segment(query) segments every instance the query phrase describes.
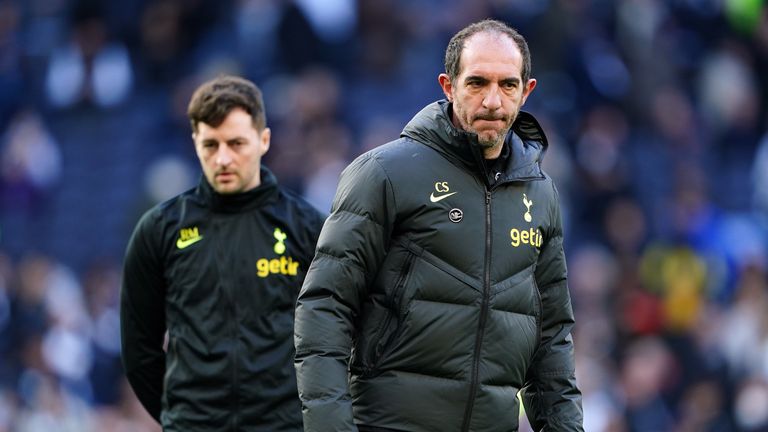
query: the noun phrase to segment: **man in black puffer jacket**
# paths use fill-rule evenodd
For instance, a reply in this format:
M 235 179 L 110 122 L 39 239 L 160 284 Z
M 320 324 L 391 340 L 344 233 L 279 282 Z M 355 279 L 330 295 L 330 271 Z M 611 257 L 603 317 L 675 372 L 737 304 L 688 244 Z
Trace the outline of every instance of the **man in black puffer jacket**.
M 360 156 L 343 172 L 331 214 L 323 228 L 316 253 L 299 297 L 295 322 L 296 366 L 306 431 L 517 431 L 519 407 L 517 395 L 520 390 L 528 418 L 536 431 L 583 431 L 581 396 L 575 382 L 571 330 L 574 322 L 567 284 L 560 212 L 556 187 L 539 166 L 548 141 L 534 117 L 519 110 L 537 83 L 530 77 L 530 57 L 525 40 L 516 31 L 497 21 L 487 20 L 463 29 L 453 37 L 446 51 L 446 72 L 438 77 L 447 99 L 427 106 L 404 128 L 401 138 Z

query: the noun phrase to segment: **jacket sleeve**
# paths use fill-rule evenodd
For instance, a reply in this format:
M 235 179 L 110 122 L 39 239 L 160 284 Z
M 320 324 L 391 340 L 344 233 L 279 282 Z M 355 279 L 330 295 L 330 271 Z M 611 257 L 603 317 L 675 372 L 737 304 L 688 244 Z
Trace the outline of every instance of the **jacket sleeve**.
M 563 236 L 558 195 L 553 185 L 554 193 L 551 205 L 551 229 L 547 240 L 540 254 L 535 274 L 536 281 L 540 291 L 542 307 L 541 316 L 541 341 L 528 372 L 522 398 L 529 420 L 535 431 L 583 431 L 583 416 L 580 392 L 576 385 L 574 363 L 574 352 L 571 331 L 574 323 L 574 319 L 567 281 L 567 273 L 563 245 Z
M 138 399 L 151 416 L 160 422 L 161 402 L 165 369 L 165 353 L 163 349 L 165 330 L 165 286 L 161 260 L 158 255 L 161 249 L 158 235 L 155 231 L 157 223 L 153 213 L 146 213 L 139 222 L 129 242 L 125 256 L 120 308 L 122 359 L 127 378 Z
M 296 366 L 299 394 L 302 404 L 305 431 L 356 431 L 348 382 L 348 364 L 355 334 L 355 323 L 369 283 L 375 275 L 388 247 L 395 210 L 391 184 L 378 162 L 367 154 L 356 160 L 342 173 L 330 215 L 324 225 L 319 238 L 316 253 L 298 298 L 295 324 Z
M 303 247 L 301 248 L 302 258 L 307 265 L 306 269 L 313 259 L 317 244 L 318 238 L 324 223 L 327 217 L 327 213 L 321 212 L 307 204 L 310 208 L 302 214 L 302 219 L 304 227 L 303 232 Z

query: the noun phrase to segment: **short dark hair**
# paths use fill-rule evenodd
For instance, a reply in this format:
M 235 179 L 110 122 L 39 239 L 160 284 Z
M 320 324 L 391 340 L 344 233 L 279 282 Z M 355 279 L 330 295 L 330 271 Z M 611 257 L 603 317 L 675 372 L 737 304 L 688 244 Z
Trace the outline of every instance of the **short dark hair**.
M 252 81 L 236 76 L 223 75 L 204 83 L 196 89 L 189 103 L 187 113 L 193 132 L 197 132 L 198 123 L 202 122 L 217 128 L 234 108 L 241 108 L 251 115 L 255 129 L 261 132 L 266 126 L 266 117 L 262 94 L 260 90 Z
M 521 76 L 523 83 L 527 83 L 531 73 L 531 57 L 527 42 L 525 39 L 517 30 L 498 20 L 487 19 L 482 21 L 474 23 L 464 28 L 454 35 L 449 42 L 445 54 L 445 69 L 452 82 L 455 81 L 461 71 L 461 55 L 468 39 L 478 33 L 496 33 L 505 35 L 511 38 L 517 45 L 522 55 L 523 62 L 522 67 Z

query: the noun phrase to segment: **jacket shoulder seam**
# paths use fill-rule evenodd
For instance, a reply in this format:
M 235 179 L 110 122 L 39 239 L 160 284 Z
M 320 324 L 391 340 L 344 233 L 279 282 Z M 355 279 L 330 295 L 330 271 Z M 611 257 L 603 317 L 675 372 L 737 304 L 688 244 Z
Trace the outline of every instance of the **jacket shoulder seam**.
M 346 209 L 341 208 L 336 211 L 336 214 L 343 213 L 345 213 L 353 215 L 362 218 L 371 222 L 375 224 L 380 227 L 383 227 L 383 224 L 370 217 L 360 213 Z
M 338 262 L 342 264 L 349 264 L 357 269 L 362 272 L 365 270 L 358 264 L 352 260 L 346 258 L 340 257 L 318 248 L 316 253 L 316 257 L 319 256 L 323 256 Z
M 371 157 L 372 162 L 376 164 L 382 172 L 384 174 L 385 180 L 391 193 L 394 208 L 395 212 L 393 213 L 397 214 L 397 201 L 395 192 L 394 187 L 392 183 L 391 178 L 386 168 L 376 156 L 374 153 Z

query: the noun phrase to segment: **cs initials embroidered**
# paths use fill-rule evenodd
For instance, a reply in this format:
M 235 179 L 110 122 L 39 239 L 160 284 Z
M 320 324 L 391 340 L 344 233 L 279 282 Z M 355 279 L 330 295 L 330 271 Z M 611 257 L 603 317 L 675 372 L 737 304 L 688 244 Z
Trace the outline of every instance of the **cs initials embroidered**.
M 457 193 L 458 192 L 452 192 L 448 193 L 450 189 L 447 182 L 443 181 L 435 182 L 435 190 L 439 195 L 435 195 L 434 192 L 430 194 L 430 202 L 434 203 L 438 202 L 444 199 Z

